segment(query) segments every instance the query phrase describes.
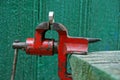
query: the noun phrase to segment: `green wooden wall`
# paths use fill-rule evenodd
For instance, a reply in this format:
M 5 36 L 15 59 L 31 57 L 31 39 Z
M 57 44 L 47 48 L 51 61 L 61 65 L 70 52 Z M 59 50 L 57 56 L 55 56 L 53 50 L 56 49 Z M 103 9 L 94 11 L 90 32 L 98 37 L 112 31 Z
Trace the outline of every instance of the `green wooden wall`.
M 13 53 L 14 51 L 11 46 L 15 39 L 19 39 L 24 42 L 27 37 L 34 37 L 34 31 L 36 26 L 40 23 L 44 21 L 48 21 L 48 12 L 52 10 L 53 11 L 55 12 L 55 22 L 59 22 L 63 24 L 67 27 L 69 35 L 72 36 L 81 37 L 97 37 L 102 38 L 102 42 L 97 43 L 93 44 L 90 44 L 89 49 L 89 51 L 98 51 L 105 50 L 103 51 L 112 50 L 119 50 L 120 48 L 120 0 L 0 0 L 0 52 L 0 80 L 10 80 L 11 70 L 12 69 Z M 59 80 L 59 79 L 57 75 L 57 55 L 51 56 L 47 56 L 43 57 L 27 55 L 22 51 L 20 51 L 19 54 L 17 68 L 15 80 Z M 49 31 L 46 35 L 51 37 L 49 38 L 53 38 L 57 39 L 58 35 L 54 32 Z

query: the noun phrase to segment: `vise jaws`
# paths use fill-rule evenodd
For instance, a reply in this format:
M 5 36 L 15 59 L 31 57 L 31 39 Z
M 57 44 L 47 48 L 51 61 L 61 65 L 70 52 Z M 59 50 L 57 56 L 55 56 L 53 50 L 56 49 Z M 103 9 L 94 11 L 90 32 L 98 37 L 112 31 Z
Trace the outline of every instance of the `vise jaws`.
M 17 40 L 18 41 L 13 42 L 13 47 L 15 50 L 14 56 L 13 67 L 11 78 L 11 80 L 14 80 L 16 65 L 17 59 L 18 49 L 20 49 L 24 50 L 27 54 L 34 55 L 44 56 L 47 55 L 53 55 L 54 53 L 58 53 L 58 73 L 60 80 L 72 80 L 72 78 L 71 74 L 67 72 L 67 55 L 70 54 L 74 53 L 79 54 L 87 54 L 88 48 L 88 43 L 91 43 L 96 42 L 101 40 L 97 38 L 81 38 L 83 37 L 78 38 L 78 37 L 76 38 L 68 36 L 68 34 L 67 30 L 64 25 L 63 25 L 59 23 L 55 23 L 54 21 L 53 14 L 54 14 L 53 12 L 49 12 L 49 20 L 48 22 L 44 22 L 37 26 L 36 30 L 35 31 L 35 37 L 33 38 L 28 38 L 27 37 L 26 42 L 21 42 Z M 45 35 L 46 31 L 51 30 L 51 25 L 52 27 L 52 29 L 58 32 L 59 38 L 59 39 L 60 40 L 56 41 L 53 39 L 51 39 L 45 38 Z

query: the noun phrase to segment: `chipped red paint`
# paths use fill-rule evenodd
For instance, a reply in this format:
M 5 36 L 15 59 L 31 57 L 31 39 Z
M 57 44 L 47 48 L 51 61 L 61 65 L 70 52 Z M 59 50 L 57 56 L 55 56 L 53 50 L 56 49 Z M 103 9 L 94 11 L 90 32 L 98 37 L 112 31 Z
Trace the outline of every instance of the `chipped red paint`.
M 36 55 L 44 56 L 45 55 L 50 55 L 48 56 L 52 55 L 57 52 L 58 54 L 58 74 L 60 78 L 60 80 L 72 80 L 72 77 L 70 73 L 67 73 L 67 55 L 70 54 L 74 53 L 79 54 L 86 54 L 86 53 L 88 49 L 88 43 L 92 43 L 95 42 L 100 41 L 100 39 L 94 38 L 79 38 L 69 37 L 67 33 L 67 29 L 61 24 L 59 23 L 55 23 L 49 24 L 49 22 L 44 22 L 40 24 L 36 29 L 35 33 L 35 37 L 33 38 L 29 38 L 24 42 L 17 41 L 13 43 L 13 48 L 16 49 L 20 49 L 25 50 L 27 54 Z M 52 25 L 52 29 L 57 31 L 59 36 L 59 41 L 55 41 L 54 39 L 49 39 L 45 38 L 45 35 L 46 31 L 47 31 L 51 29 L 50 25 Z
M 58 74 L 61 80 L 72 80 L 72 78 L 70 74 L 68 73 L 67 72 L 67 54 L 73 54 L 71 53 L 76 52 L 78 54 L 80 54 L 84 52 L 84 55 L 86 51 L 87 53 L 88 45 L 88 40 L 84 38 L 78 38 L 68 37 L 67 33 L 67 29 L 61 24 L 57 23 L 53 23 L 53 29 L 57 31 L 59 35 L 59 40 L 57 48 L 58 52 Z M 54 53 L 54 48 L 53 50 L 54 46 L 53 48 L 54 44 L 54 40 L 52 39 L 45 39 L 45 37 L 44 36 L 46 31 L 50 29 L 49 23 L 45 22 L 47 23 L 43 23 L 39 25 L 36 29 L 35 36 L 35 38 L 28 38 L 26 41 L 27 46 L 26 49 L 26 53 L 34 55 L 53 55 Z

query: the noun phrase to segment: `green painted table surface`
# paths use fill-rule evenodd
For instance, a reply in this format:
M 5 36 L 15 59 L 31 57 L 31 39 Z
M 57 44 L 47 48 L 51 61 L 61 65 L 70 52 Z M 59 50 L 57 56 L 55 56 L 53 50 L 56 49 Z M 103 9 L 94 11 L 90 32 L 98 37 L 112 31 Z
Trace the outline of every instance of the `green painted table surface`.
M 20 41 L 24 41 L 29 37 L 34 37 L 35 29 L 38 24 L 45 21 L 48 21 L 48 15 L 49 11 L 54 11 L 55 15 L 55 22 L 58 22 L 63 24 L 67 28 L 68 32 L 69 35 L 75 37 L 86 37 L 101 38 L 102 40 L 103 41 L 97 43 L 91 44 L 89 46 L 89 51 L 100 51 L 105 50 L 103 51 L 116 50 L 120 50 L 120 0 L 0 0 L 0 80 L 10 80 L 11 73 L 13 60 L 13 54 L 14 50 L 12 48 L 12 44 L 14 40 L 19 39 Z M 56 54 L 53 56 L 44 56 L 40 57 L 38 56 L 28 55 L 23 51 L 20 50 L 19 52 L 17 65 L 16 69 L 16 73 L 15 80 L 59 80 L 58 73 L 58 64 L 57 66 L 58 60 L 58 55 Z M 59 37 L 56 31 L 48 31 L 45 36 L 48 38 L 52 39 L 59 40 Z
M 103 51 L 99 52 L 92 52 L 87 54 L 89 55 L 75 55 L 77 54 L 72 55 L 70 59 L 70 63 L 72 70 L 72 72 L 73 80 L 120 80 L 120 51 Z

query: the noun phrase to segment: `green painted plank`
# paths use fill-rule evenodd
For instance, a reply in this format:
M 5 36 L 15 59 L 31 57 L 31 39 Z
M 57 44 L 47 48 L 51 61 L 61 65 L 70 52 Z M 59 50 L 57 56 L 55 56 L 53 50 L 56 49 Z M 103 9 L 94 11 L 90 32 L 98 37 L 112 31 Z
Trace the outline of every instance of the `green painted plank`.
M 18 36 L 16 35 L 15 34 L 19 31 L 15 31 L 16 28 L 17 30 L 16 26 L 15 28 L 10 27 L 13 26 L 14 26 L 16 25 L 12 23 L 16 22 L 15 23 L 17 22 L 13 20 L 16 19 L 13 17 L 16 17 L 12 14 L 15 13 L 8 9 L 11 9 L 11 6 L 9 5 L 9 1 L 1 1 L 0 10 L 0 28 L 1 26 L 0 32 L 1 36 L 0 34 L 1 41 L 0 39 L 0 79 L 3 80 L 9 80 L 10 78 L 11 66 L 12 62 L 11 61 L 11 57 L 14 55 L 10 53 L 14 50 L 11 50 L 11 44 L 10 44 L 12 39 L 14 38 Z M 14 31 L 14 33 L 11 32 Z M 11 37 L 12 35 L 12 38 Z
M 101 51 L 99 52 L 92 52 L 87 54 L 89 55 L 72 55 L 70 59 L 70 61 L 72 72 L 73 80 L 120 80 L 120 51 Z
M 1 35 L 0 37 L 2 40 L 0 42 L 1 46 L 0 44 L 0 80 L 10 80 L 11 70 L 12 70 L 13 52 L 14 52 L 12 48 L 12 44 L 15 39 L 19 39 L 24 42 L 27 37 L 33 37 L 34 29 L 33 29 L 37 24 L 37 15 L 36 9 L 35 9 L 37 5 L 35 5 L 37 2 L 37 0 L 32 1 L 26 0 L 20 0 L 22 1 L 16 0 L 2 0 L 4 1 L 0 1 L 0 23 L 1 27 L 0 31 Z M 21 51 L 19 53 L 17 68 L 16 71 L 16 75 L 15 80 L 31 80 L 35 79 L 36 80 L 37 76 L 36 72 L 37 70 L 36 66 L 37 62 L 36 57 L 26 55 L 25 52 Z
M 111 50 L 115 49 L 116 50 L 120 49 L 119 45 L 120 41 L 120 37 L 119 33 L 120 33 L 119 28 L 120 24 L 120 14 L 119 16 L 120 9 L 119 5 L 120 1 L 118 0 L 66 0 L 20 0 L 22 1 L 16 0 L 1 0 L 0 3 L 0 28 L 1 26 L 0 32 L 1 36 L 0 37 L 1 39 L 0 44 L 0 79 L 3 80 L 9 80 L 11 72 L 13 56 L 13 50 L 11 47 L 12 43 L 15 39 L 19 39 L 23 41 L 28 37 L 34 37 L 34 31 L 36 26 L 40 23 L 44 21 L 48 21 L 48 12 L 52 10 L 53 11 L 55 12 L 55 22 L 59 22 L 63 24 L 67 27 L 69 35 L 71 36 L 82 37 L 80 36 L 89 37 L 99 37 L 103 39 L 103 41 L 99 43 L 97 43 L 90 45 L 89 49 L 90 51 L 101 50 Z M 19 58 L 17 66 L 17 70 L 16 79 L 19 80 L 40 80 L 59 80 L 58 76 L 57 75 L 57 55 L 53 56 L 39 57 L 27 55 L 22 51 L 20 51 Z M 48 37 L 58 39 L 58 35 L 54 31 L 50 31 L 45 35 Z M 45 76 L 48 75 L 48 77 Z
M 89 21 L 89 28 L 87 32 L 88 32 L 88 36 L 91 37 L 100 37 L 102 39 L 102 43 L 98 43 L 93 45 L 90 45 L 90 51 L 92 51 L 97 50 L 95 51 L 101 50 L 105 50 L 105 51 L 118 49 L 119 41 L 120 37 L 119 36 L 120 31 L 119 33 L 120 28 L 119 21 L 120 15 L 119 17 L 119 12 L 120 6 L 119 8 L 120 3 L 119 5 L 120 1 L 118 0 L 113 0 L 115 1 L 111 0 L 90 0 Z M 96 47 L 91 47 L 91 46 L 95 46 Z
M 34 34 L 35 28 L 38 22 L 38 17 L 37 19 L 38 12 L 36 6 L 37 0 L 31 1 L 33 0 L 27 1 L 29 0 L 25 1 L 24 0 L 22 1 L 21 1 L 17 4 L 19 5 L 17 9 L 18 11 L 18 27 L 17 25 L 18 29 L 18 34 L 20 35 L 18 35 L 20 40 L 25 41 L 26 39 L 26 38 L 30 37 L 34 37 Z M 36 69 L 37 65 L 37 57 L 35 56 L 33 56 L 25 54 L 25 52 L 21 51 L 19 51 L 18 64 L 17 63 L 16 78 L 14 79 L 19 80 L 29 80 L 27 79 L 31 80 L 35 79 L 36 80 L 37 78 L 37 67 Z

